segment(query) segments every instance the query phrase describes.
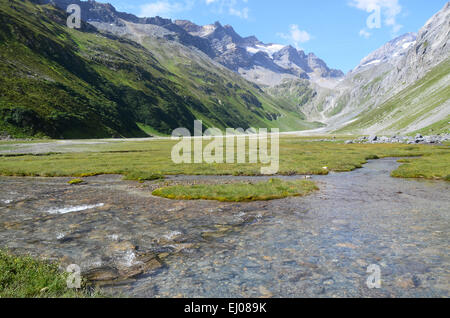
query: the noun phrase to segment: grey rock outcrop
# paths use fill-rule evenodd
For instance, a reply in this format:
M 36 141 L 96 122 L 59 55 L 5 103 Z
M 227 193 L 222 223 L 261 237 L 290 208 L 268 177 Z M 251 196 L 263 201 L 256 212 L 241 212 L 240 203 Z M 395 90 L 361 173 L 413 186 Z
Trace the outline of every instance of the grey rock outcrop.
M 391 136 L 393 137 L 383 136 L 380 137 L 376 136 L 372 136 L 368 138 L 366 137 L 362 137 L 358 139 L 352 140 L 348 140 L 345 142 L 346 144 L 357 143 L 382 144 L 396 143 L 413 144 L 441 144 L 445 142 L 450 141 L 450 134 L 446 134 L 426 136 L 422 136 L 421 134 L 417 134 L 415 137 L 409 136 Z

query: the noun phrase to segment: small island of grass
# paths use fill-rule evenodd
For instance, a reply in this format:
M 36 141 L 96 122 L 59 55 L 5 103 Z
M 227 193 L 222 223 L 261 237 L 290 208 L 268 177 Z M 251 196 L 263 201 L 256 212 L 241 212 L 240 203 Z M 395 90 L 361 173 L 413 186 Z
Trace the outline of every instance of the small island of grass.
M 189 185 L 183 185 L 171 186 L 157 189 L 151 194 L 169 199 L 184 200 L 215 200 L 223 202 L 237 202 L 264 201 L 284 198 L 294 196 L 304 196 L 318 189 L 313 181 L 305 180 L 300 180 L 286 181 L 278 179 L 271 179 L 267 181 L 255 183 L 244 182 L 225 184 L 211 184 Z

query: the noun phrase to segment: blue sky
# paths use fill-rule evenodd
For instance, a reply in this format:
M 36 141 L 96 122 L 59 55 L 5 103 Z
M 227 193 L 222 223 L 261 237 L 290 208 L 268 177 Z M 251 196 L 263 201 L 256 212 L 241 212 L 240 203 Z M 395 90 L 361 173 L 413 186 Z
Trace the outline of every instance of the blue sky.
M 241 36 L 255 35 L 265 43 L 291 44 L 308 52 L 313 52 L 322 59 L 331 67 L 341 69 L 346 72 L 355 67 L 362 58 L 396 36 L 409 32 L 417 32 L 429 18 L 443 7 L 447 0 L 294 0 L 97 0 L 101 2 L 109 2 L 115 6 L 117 10 L 132 13 L 139 16 L 159 16 L 175 19 L 187 19 L 199 25 L 209 24 L 219 21 L 224 25 L 230 23 Z

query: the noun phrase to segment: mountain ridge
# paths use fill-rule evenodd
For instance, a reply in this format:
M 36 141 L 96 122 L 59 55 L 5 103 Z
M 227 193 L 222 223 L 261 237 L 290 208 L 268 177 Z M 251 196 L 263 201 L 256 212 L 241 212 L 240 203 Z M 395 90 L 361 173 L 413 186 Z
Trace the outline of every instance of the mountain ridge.
M 130 14 L 116 11 L 112 5 L 94 1 L 66 0 L 36 0 L 40 3 L 49 3 L 64 9 L 70 4 L 77 4 L 81 6 L 82 19 L 98 27 L 100 23 L 107 23 L 122 27 L 124 23 L 129 22 L 137 24 L 148 24 L 157 25 L 177 34 L 179 43 L 189 46 L 193 46 L 206 54 L 211 58 L 233 71 L 238 73 L 248 80 L 258 84 L 272 86 L 280 83 L 284 78 L 307 78 L 315 81 L 316 77 L 323 78 L 340 78 L 345 75 L 342 71 L 329 68 L 325 62 L 312 53 L 306 55 L 302 50 L 298 52 L 303 59 L 293 63 L 292 67 L 287 67 L 282 63 L 272 58 L 271 54 L 267 54 L 266 47 L 277 47 L 279 51 L 286 46 L 275 44 L 265 44 L 258 40 L 256 36 L 241 37 L 230 24 L 223 26 L 218 20 L 213 24 L 201 26 L 187 20 L 174 20 L 157 17 L 140 18 Z M 270 76 L 260 74 L 266 72 L 277 74 L 275 81 L 270 80 Z M 103 25 L 103 30 L 115 33 L 114 29 Z
M 160 39 L 160 43 L 154 47 L 145 41 L 140 42 L 110 33 L 102 33 L 91 25 L 83 22 L 81 30 L 70 29 L 65 25 L 67 16 L 65 12 L 50 5 L 26 1 L 12 1 L 0 3 L 0 39 L 0 127 L 0 131 L 6 131 L 13 136 L 46 136 L 56 138 L 140 137 L 155 133 L 170 134 L 174 128 L 185 127 L 192 130 L 194 119 L 202 119 L 206 127 L 279 127 L 285 130 L 317 127 L 317 124 L 306 123 L 300 114 L 292 112 L 289 105 L 279 105 L 257 86 L 249 82 L 210 59 L 198 49 L 189 49 L 177 42 Z M 165 54 L 180 54 L 174 58 L 162 59 L 159 50 L 165 46 Z
M 318 118 L 318 114 L 322 114 L 321 120 L 328 125 L 327 131 L 344 132 L 351 132 L 361 134 L 386 133 L 386 134 L 411 133 L 432 129 L 436 132 L 435 122 L 442 122 L 437 131 L 448 132 L 450 119 L 450 70 L 448 61 L 450 60 L 450 1 L 443 8 L 429 19 L 417 34 L 409 33 L 392 40 L 363 59 L 359 66 L 345 77 L 333 91 L 328 94 L 328 98 L 320 108 L 313 102 L 306 106 L 313 115 L 308 118 Z M 368 65 L 374 59 L 379 62 Z
M 11 131 L 15 134 L 37 134 L 65 138 L 73 137 L 144 136 L 148 133 L 169 133 L 172 129 L 184 126 L 190 129 L 194 119 L 202 119 L 207 127 L 280 127 L 283 131 L 321 128 L 320 133 L 336 132 L 366 134 L 377 133 L 410 133 L 429 129 L 447 131 L 450 118 L 449 65 L 450 1 L 416 33 L 407 33 L 388 42 L 367 56 L 351 71 L 344 75 L 342 71 L 331 69 L 313 53 L 306 53 L 291 46 L 260 42 L 256 36 L 241 37 L 230 25 L 218 23 L 201 26 L 187 20 L 172 20 L 159 17 L 141 18 L 128 13 L 119 12 L 111 5 L 94 1 L 64 0 L 32 0 L 33 8 L 28 1 L 11 0 L 9 7 L 3 3 L 0 13 L 3 23 L 0 36 L 6 42 L 0 45 L 0 60 L 4 63 L 0 69 L 0 130 Z M 66 13 L 52 8 L 63 9 L 73 3 L 81 5 L 83 22 L 81 30 L 69 30 L 64 26 Z M 20 47 L 22 56 L 11 53 L 11 47 Z M 24 17 L 22 12 L 27 10 L 38 17 Z M 31 92 L 15 93 L 28 86 L 32 88 Z M 22 31 L 16 34 L 10 30 L 17 28 Z M 54 96 L 44 95 L 47 88 Z

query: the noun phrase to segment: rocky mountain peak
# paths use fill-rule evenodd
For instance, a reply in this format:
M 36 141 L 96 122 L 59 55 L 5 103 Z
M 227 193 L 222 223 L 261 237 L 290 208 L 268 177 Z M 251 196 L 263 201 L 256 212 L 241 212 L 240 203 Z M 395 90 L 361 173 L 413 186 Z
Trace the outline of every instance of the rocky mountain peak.
M 313 70 L 315 74 L 319 75 L 322 78 L 339 78 L 344 76 L 344 73 L 340 70 L 334 69 L 330 69 L 324 61 L 316 56 L 314 53 L 309 53 L 307 57 L 308 62 L 308 66 Z
M 294 55 L 298 54 L 297 50 L 293 47 L 290 45 L 283 47 L 282 49 L 274 54 L 274 58 L 286 55 Z
M 381 47 L 370 54 L 361 60 L 360 64 L 352 72 L 358 72 L 383 63 L 389 63 L 394 64 L 396 60 L 407 54 L 409 50 L 416 43 L 417 33 L 406 33 L 388 42 Z
M 273 57 L 274 60 L 278 65 L 287 69 L 291 72 L 290 73 L 298 75 L 300 77 L 305 78 L 305 73 L 309 73 L 313 72 L 308 63 L 306 56 L 303 51 L 299 51 L 293 47 L 289 45 L 274 54 Z
M 246 37 L 242 39 L 244 44 L 248 46 L 253 45 L 255 45 L 261 43 L 256 36 L 249 36 L 247 37 Z
M 174 23 L 179 26 L 183 28 L 185 30 L 190 33 L 194 33 L 199 32 L 202 30 L 202 27 L 188 20 L 175 20 Z
M 143 24 L 151 24 L 161 26 L 169 25 L 173 24 L 172 20 L 170 19 L 163 18 L 158 16 L 154 17 L 148 18 L 144 18 L 141 22 Z

